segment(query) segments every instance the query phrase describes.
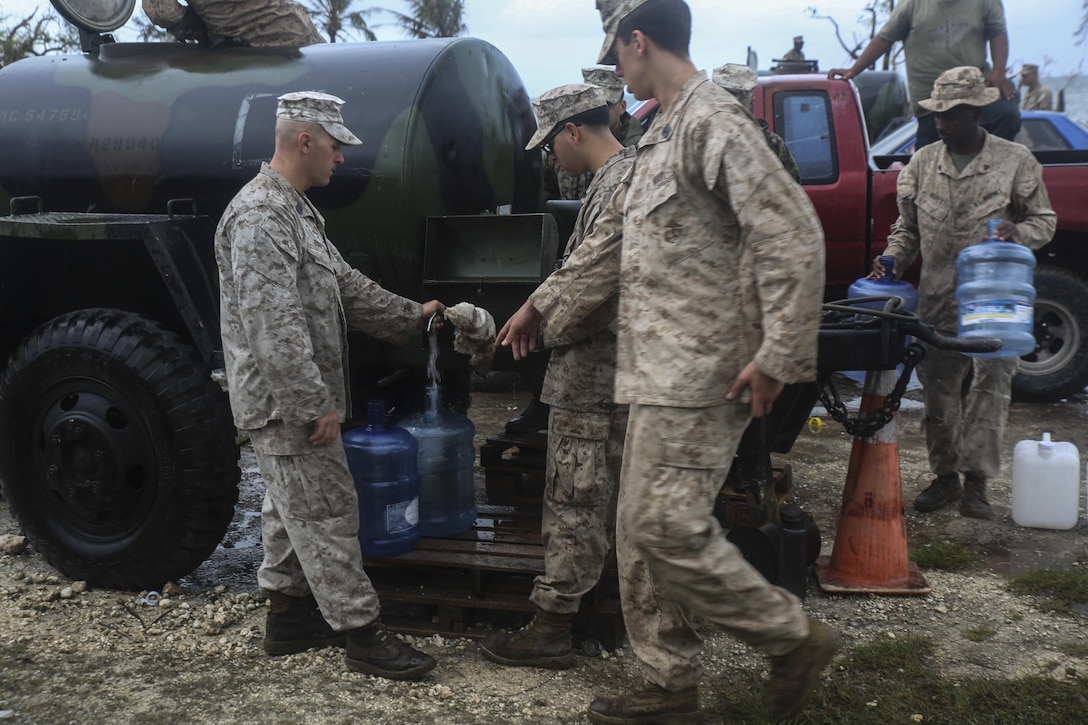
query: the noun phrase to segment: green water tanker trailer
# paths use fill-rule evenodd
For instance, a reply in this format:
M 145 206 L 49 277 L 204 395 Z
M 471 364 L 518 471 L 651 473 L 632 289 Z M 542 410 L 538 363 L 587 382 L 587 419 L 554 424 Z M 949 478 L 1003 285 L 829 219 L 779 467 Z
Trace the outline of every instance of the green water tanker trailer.
M 0 211 L 0 291 L 0 485 L 14 515 L 41 554 L 66 575 L 117 588 L 140 589 L 183 576 L 204 561 L 222 540 L 237 501 L 238 449 L 226 397 L 214 374 L 223 368 L 213 244 L 215 224 L 230 199 L 272 155 L 275 99 L 286 91 L 321 90 L 343 98 L 345 123 L 364 140 L 344 150 L 345 160 L 330 184 L 309 194 L 326 218 L 328 234 L 349 262 L 389 289 L 410 298 L 479 303 L 501 322 L 551 267 L 559 234 L 551 216 L 540 213 L 541 154 L 523 151 L 536 126 L 526 89 L 508 59 L 486 42 L 471 38 L 308 46 L 301 48 L 205 48 L 183 43 L 113 43 L 101 34 L 125 23 L 135 0 L 120 0 L 121 11 L 105 25 L 69 9 L 64 16 L 80 24 L 85 53 L 27 58 L 0 69 Z M 423 386 L 427 351 L 423 337 L 402 348 L 352 336 L 350 374 L 356 411 L 376 395 L 405 410 Z M 447 347 L 440 356 L 450 400 L 466 400 L 468 366 Z

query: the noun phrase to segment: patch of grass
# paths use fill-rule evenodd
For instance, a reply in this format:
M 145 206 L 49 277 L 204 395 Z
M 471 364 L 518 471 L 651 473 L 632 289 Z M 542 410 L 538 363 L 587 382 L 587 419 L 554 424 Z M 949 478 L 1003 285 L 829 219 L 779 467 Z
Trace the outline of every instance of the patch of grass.
M 1019 622 L 1023 620 L 1024 616 L 1023 612 L 1017 611 L 1012 611 L 1008 616 L 1009 622 Z
M 959 725 L 1060 725 L 1083 721 L 1084 706 L 1083 681 L 1054 679 L 1040 676 L 1017 680 L 951 679 L 942 676 L 931 661 L 936 647 L 928 638 L 910 636 L 864 644 L 835 660 L 803 713 L 792 723 L 851 725 L 881 725 L 912 721 L 912 715 L 920 715 L 923 723 L 955 723 Z M 715 693 L 707 708 L 707 722 L 769 723 L 762 707 L 766 683 L 753 674 Z
M 964 634 L 965 638 L 973 642 L 980 642 L 993 637 L 997 632 L 996 628 L 986 624 L 982 624 L 965 630 Z
M 1088 658 L 1088 644 L 1077 642 L 1068 642 L 1058 645 L 1058 649 L 1065 654 L 1072 657 L 1083 658 Z
M 1045 610 L 1063 613 L 1071 613 L 1074 607 L 1088 605 L 1088 571 L 1060 570 L 1042 568 L 1030 570 L 1011 578 L 1006 586 L 1010 592 L 1023 595 L 1032 595 L 1040 597 L 1040 607 Z
M 911 559 L 920 567 L 943 570 L 952 572 L 965 570 L 977 565 L 980 561 L 979 555 L 971 549 L 959 543 L 948 540 L 933 540 L 911 550 Z

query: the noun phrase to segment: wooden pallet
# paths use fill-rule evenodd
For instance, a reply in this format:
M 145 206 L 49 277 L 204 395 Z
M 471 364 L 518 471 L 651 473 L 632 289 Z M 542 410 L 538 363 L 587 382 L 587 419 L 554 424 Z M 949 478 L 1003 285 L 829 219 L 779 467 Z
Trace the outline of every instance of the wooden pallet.
M 382 602 L 382 618 L 395 630 L 417 634 L 444 634 L 452 636 L 483 637 L 497 627 L 515 628 L 527 622 L 536 608 L 528 599 L 535 576 L 544 572 L 543 549 L 540 540 L 540 508 L 480 505 L 476 522 L 468 532 L 444 537 L 422 537 L 411 551 L 392 557 L 364 557 L 365 566 Z M 575 643 L 590 650 L 599 645 L 610 649 L 622 642 L 623 626 L 614 556 L 597 587 L 584 597 L 574 624 Z

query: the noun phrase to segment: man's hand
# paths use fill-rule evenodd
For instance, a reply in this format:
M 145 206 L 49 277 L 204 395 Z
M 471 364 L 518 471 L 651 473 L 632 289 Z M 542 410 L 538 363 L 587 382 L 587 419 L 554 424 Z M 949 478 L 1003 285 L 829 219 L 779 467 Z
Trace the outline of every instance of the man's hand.
M 1003 71 L 995 68 L 988 77 L 986 83 L 989 86 L 997 88 L 1001 92 L 1001 97 L 1007 100 L 1013 98 L 1015 94 L 1015 89 L 1012 83 L 1007 77 Z
M 435 314 L 444 313 L 447 307 L 441 302 L 437 300 L 432 300 L 422 304 L 422 312 L 417 324 L 417 328 L 421 330 L 427 330 L 428 323 Z M 444 321 L 440 319 L 436 319 L 432 327 L 434 329 L 440 329 Z
M 849 80 L 857 75 L 852 69 L 834 68 L 828 71 L 827 78 L 830 80 L 834 80 L 838 79 Z
M 770 413 L 774 402 L 784 389 L 784 383 L 765 374 L 758 369 L 754 361 L 748 363 L 730 388 L 725 396 L 727 400 L 734 400 L 746 387 L 751 389 L 751 412 L 753 417 L 758 418 Z
M 531 300 L 527 300 L 503 326 L 497 336 L 497 341 L 501 346 L 510 347 L 515 360 L 519 360 L 527 356 L 531 351 L 536 349 L 537 336 L 541 325 L 542 317 L 532 304 Z
M 309 440 L 313 446 L 325 446 L 330 444 L 340 436 L 340 424 L 339 415 L 336 410 L 333 410 L 323 416 L 315 420 L 311 424 L 311 433 Z
M 1023 244 L 1020 237 L 1018 228 L 1016 224 L 1008 220 L 1003 220 L 996 229 L 994 235 L 996 239 L 1000 240 L 1013 242 L 1017 244 Z

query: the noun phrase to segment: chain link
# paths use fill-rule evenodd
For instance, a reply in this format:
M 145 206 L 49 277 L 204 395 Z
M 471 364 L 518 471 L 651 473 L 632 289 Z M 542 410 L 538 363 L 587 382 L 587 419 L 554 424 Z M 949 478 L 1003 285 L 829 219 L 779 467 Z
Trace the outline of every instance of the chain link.
M 854 437 L 870 437 L 890 422 L 899 408 L 908 383 L 915 367 L 925 356 L 925 350 L 917 343 L 910 343 L 904 353 L 903 370 L 894 388 L 885 398 L 881 406 L 867 414 L 860 414 L 852 418 L 840 397 L 831 375 L 821 376 L 819 395 L 821 401 L 831 417 L 843 425 L 847 432 Z

